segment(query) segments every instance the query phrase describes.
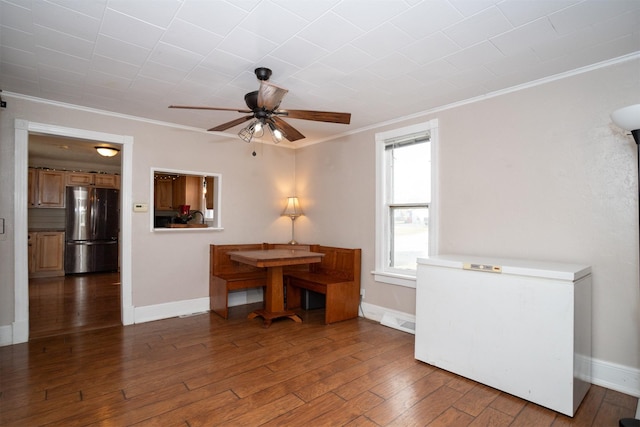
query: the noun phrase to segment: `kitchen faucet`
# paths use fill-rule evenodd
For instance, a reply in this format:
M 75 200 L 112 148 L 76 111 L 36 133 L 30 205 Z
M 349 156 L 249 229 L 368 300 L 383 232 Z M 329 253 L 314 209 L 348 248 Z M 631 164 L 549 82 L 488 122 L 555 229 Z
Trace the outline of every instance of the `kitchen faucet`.
M 205 219 L 203 213 L 201 211 L 197 210 L 191 210 L 190 213 L 194 215 L 196 213 L 200 214 L 200 215 L 202 219 L 202 224 L 206 223 L 205 222 Z

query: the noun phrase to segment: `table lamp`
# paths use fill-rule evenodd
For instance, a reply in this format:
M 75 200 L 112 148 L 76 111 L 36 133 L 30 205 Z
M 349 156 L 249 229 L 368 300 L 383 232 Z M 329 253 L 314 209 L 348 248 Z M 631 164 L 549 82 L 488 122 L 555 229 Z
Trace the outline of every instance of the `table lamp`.
M 287 204 L 282 214 L 280 215 L 290 217 L 292 222 L 292 238 L 289 244 L 293 245 L 297 244 L 294 238 L 294 225 L 295 219 L 303 214 L 299 202 L 298 198 L 295 196 L 291 196 L 287 198 Z

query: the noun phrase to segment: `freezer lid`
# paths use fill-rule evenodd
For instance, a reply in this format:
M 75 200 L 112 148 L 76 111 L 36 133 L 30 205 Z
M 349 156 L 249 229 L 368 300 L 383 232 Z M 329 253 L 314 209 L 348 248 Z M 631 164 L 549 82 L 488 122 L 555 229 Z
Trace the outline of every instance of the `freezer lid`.
M 500 267 L 501 274 L 507 274 L 563 280 L 575 281 L 591 274 L 591 267 L 586 265 L 562 263 L 556 262 L 531 260 L 508 258 L 498 258 L 467 255 L 448 254 L 417 259 L 418 265 L 447 267 L 451 268 L 462 269 L 468 264 L 472 264 L 486 266 L 495 266 Z

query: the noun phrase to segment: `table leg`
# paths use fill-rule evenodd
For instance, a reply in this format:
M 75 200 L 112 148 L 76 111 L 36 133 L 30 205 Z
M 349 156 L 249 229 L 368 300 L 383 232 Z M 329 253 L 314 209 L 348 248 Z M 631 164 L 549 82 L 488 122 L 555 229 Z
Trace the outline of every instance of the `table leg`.
M 256 310 L 249 314 L 248 318 L 252 319 L 258 316 L 263 317 L 265 329 L 269 327 L 273 319 L 283 317 L 287 317 L 300 324 L 303 321 L 292 311 L 288 311 L 284 309 L 283 271 L 283 266 L 276 266 L 267 268 L 267 284 L 264 297 L 265 301 L 265 306 L 264 310 Z

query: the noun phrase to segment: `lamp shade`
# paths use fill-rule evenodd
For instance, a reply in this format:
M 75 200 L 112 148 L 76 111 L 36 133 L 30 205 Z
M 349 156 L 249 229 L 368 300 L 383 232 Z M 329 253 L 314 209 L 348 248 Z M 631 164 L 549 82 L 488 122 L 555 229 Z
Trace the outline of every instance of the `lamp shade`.
M 295 218 L 299 216 L 303 215 L 299 202 L 298 198 L 295 196 L 291 196 L 287 198 L 287 204 L 281 216 L 288 216 L 292 218 Z
M 120 150 L 115 148 L 109 147 L 95 147 L 95 148 L 100 155 L 104 157 L 112 157 L 118 154 Z
M 621 128 L 630 131 L 636 130 L 640 129 L 640 104 L 633 105 L 618 109 L 611 114 L 611 118 L 614 123 Z

